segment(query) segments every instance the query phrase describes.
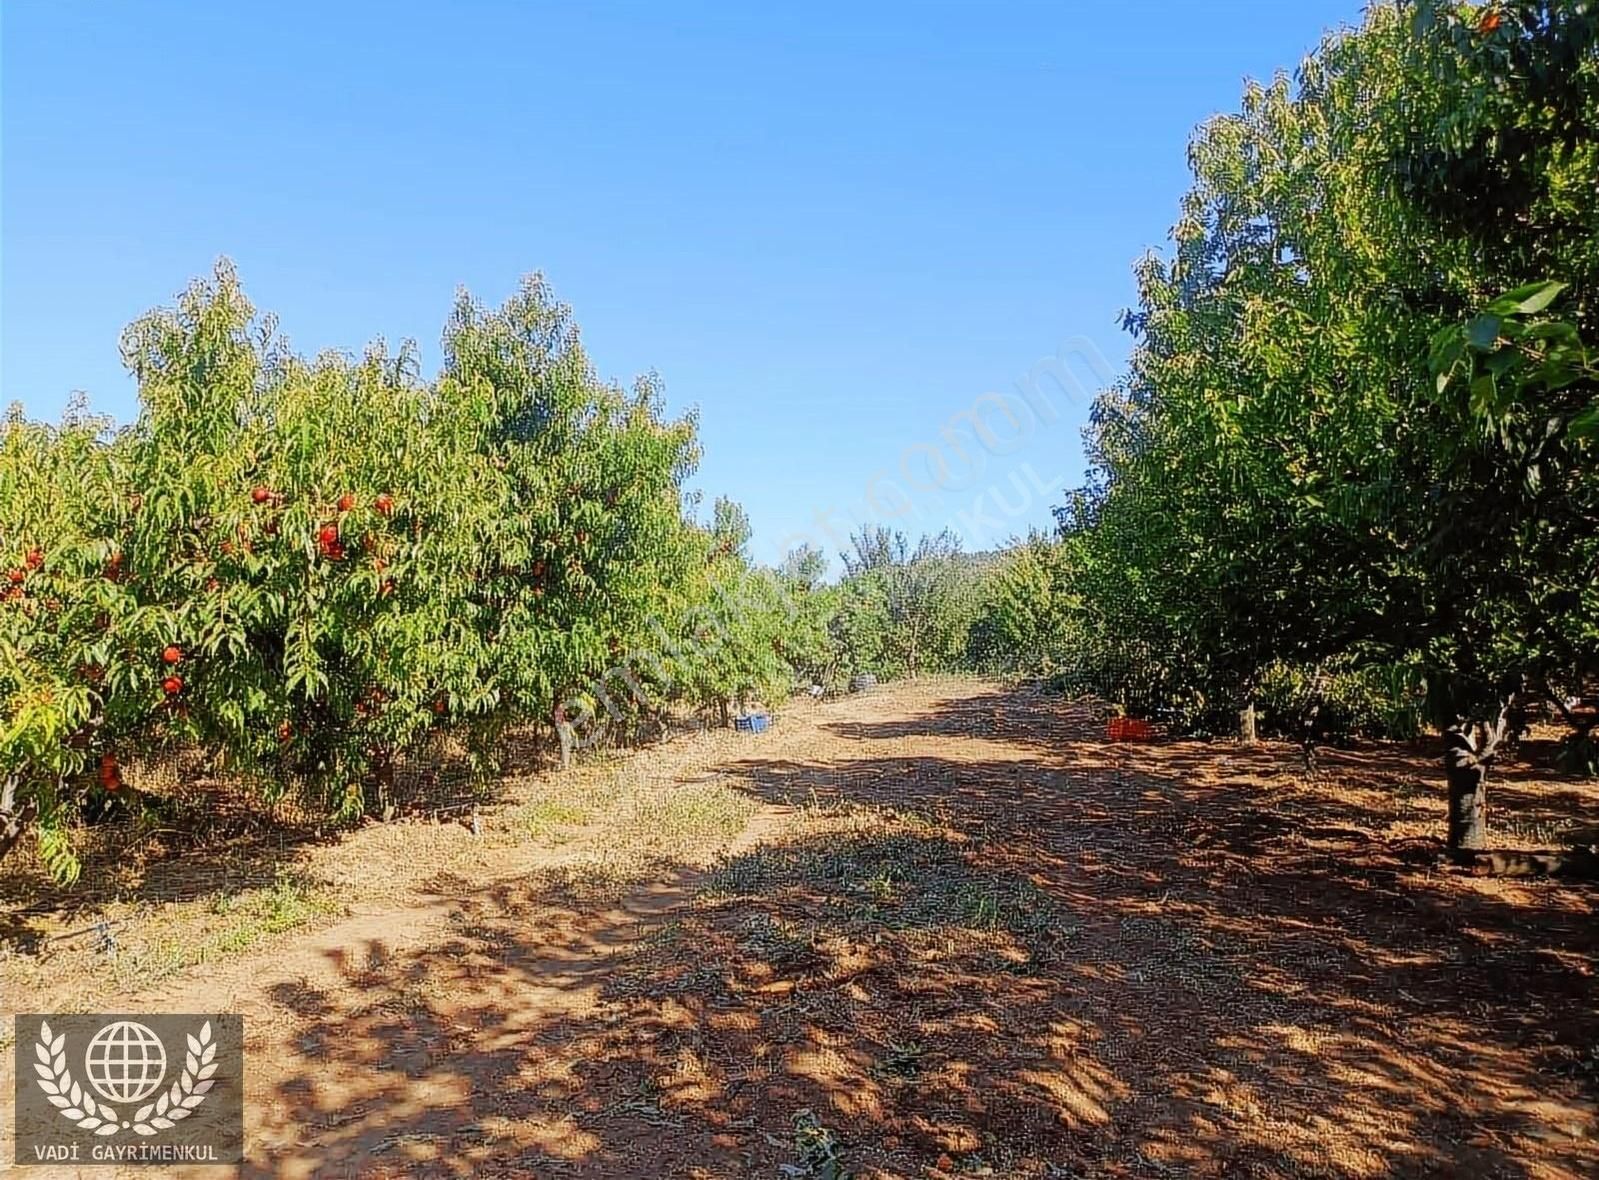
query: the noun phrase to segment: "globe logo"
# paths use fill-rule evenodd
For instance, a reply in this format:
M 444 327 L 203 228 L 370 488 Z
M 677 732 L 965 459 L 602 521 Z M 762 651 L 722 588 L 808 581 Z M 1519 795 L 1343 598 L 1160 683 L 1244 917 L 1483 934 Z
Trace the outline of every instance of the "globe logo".
M 107 1101 L 123 1103 L 139 1102 L 153 1095 L 160 1087 L 166 1068 L 166 1051 L 159 1037 L 148 1026 L 132 1021 L 117 1021 L 103 1028 L 92 1038 L 85 1054 L 85 1069 L 90 1084 Z

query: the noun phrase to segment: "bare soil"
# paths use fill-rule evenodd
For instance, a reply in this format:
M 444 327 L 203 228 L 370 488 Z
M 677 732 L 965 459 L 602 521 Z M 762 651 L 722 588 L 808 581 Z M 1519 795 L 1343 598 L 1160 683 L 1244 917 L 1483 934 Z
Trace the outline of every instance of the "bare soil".
M 1546 1178 L 1599 1176 L 1599 934 L 1592 886 L 1475 877 L 1439 865 L 1444 788 L 1429 744 L 1331 750 L 1308 782 L 1291 746 L 1173 741 L 1110 745 L 1095 711 L 1026 689 L 966 681 L 926 681 L 785 712 L 769 735 L 704 734 L 576 772 L 513 777 L 477 816 L 387 824 L 321 840 L 247 843 L 227 884 L 228 849 L 208 849 L 203 883 L 182 887 L 185 852 L 142 865 L 117 896 L 85 895 L 13 913 L 0 970 L 7 1008 L 244 1012 L 247 1026 L 247 1176 L 821 1177 L 1501 1176 Z M 1539 847 L 1567 828 L 1599 823 L 1599 791 L 1513 763 L 1489 785 L 1496 830 L 1507 847 Z M 115 949 L 72 931 L 115 918 Z

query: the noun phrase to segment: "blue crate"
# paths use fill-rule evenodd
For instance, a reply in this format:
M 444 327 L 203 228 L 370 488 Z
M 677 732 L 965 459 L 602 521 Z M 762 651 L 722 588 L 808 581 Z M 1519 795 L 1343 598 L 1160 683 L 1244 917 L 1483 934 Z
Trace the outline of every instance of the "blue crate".
M 770 716 L 765 713 L 753 713 L 734 718 L 734 726 L 737 731 L 757 734 L 766 732 L 770 725 Z

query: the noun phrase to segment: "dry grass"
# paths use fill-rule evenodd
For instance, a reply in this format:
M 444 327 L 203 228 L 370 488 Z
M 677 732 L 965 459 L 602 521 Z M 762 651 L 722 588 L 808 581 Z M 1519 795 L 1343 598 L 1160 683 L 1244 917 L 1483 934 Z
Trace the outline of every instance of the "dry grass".
M 85 832 L 88 873 L 80 886 L 55 887 L 26 856 L 8 863 L 0 894 L 23 901 L 0 920 L 0 990 L 82 1009 L 137 982 L 156 983 L 189 969 L 260 951 L 292 934 L 324 928 L 354 911 L 421 904 L 436 894 L 436 885 L 494 874 L 542 876 L 594 897 L 615 896 L 663 865 L 706 862 L 746 825 L 758 805 L 748 794 L 702 770 L 719 752 L 739 747 L 724 734 L 707 733 L 629 756 L 609 753 L 569 773 L 539 772 L 508 777 L 472 800 L 415 811 L 393 822 L 331 832 L 287 804 L 243 818 L 246 797 L 210 783 L 215 810 L 186 831 L 153 827 L 149 814 L 138 811 Z M 198 807 L 175 762 L 141 770 L 141 785 L 167 791 L 160 802 L 169 817 Z
M 138 924 L 129 950 L 116 949 L 107 955 L 112 976 L 124 986 L 149 986 L 179 972 L 256 950 L 272 938 L 325 923 L 348 912 L 327 888 L 285 870 L 271 886 L 218 893 L 198 904 L 209 914 L 202 916 L 188 909 L 169 914 L 165 924 L 154 918 Z

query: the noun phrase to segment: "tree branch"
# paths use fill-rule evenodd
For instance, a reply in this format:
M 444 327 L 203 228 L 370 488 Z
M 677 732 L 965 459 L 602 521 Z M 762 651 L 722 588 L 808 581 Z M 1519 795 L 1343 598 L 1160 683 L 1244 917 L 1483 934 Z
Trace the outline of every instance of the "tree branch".
M 1509 713 L 1518 694 L 1512 691 L 1503 700 L 1497 717 L 1491 728 L 1487 731 L 1486 740 L 1478 756 L 1478 761 L 1485 765 L 1491 762 L 1495 757 L 1499 746 L 1507 735 L 1508 727 Z

